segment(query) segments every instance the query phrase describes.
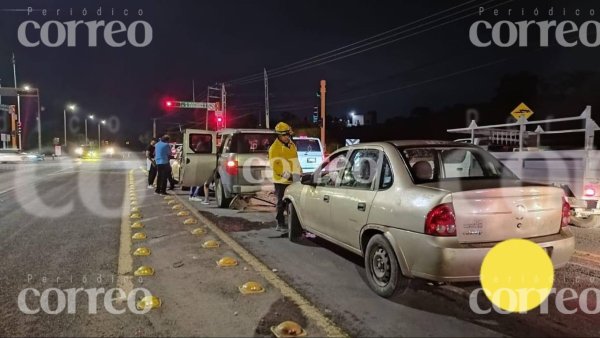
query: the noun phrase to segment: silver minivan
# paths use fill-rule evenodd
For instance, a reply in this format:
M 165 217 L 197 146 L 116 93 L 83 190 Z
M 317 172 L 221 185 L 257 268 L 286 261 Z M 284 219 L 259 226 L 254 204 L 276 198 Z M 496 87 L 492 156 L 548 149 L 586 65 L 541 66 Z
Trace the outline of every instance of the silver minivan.
M 215 193 L 219 207 L 228 207 L 232 199 L 237 195 L 251 195 L 261 191 L 273 190 L 273 186 L 270 179 L 272 175 L 268 159 L 268 150 L 276 138 L 274 131 L 267 129 L 225 129 L 218 132 L 195 129 L 187 129 L 184 133 L 182 157 L 181 179 L 182 187 L 198 186 L 213 178 L 215 182 Z

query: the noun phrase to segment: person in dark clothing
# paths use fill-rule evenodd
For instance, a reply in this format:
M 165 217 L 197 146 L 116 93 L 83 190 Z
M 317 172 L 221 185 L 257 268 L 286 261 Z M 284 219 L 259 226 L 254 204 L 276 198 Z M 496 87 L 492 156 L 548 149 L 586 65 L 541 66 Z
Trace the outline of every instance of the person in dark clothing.
M 155 146 L 156 140 L 152 139 L 147 149 L 146 150 L 147 164 L 148 174 L 148 189 L 152 189 L 155 180 L 157 175 L 157 167 L 155 161 Z

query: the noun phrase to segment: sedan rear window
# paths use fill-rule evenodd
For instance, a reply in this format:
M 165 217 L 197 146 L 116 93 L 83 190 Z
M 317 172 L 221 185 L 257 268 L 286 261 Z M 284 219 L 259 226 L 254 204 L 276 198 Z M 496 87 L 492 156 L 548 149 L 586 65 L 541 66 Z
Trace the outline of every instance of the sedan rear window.
M 297 151 L 302 152 L 321 152 L 320 142 L 318 140 L 312 139 L 295 139 L 294 142 L 297 148 Z
M 276 138 L 276 134 L 262 133 L 242 133 L 238 134 L 234 134 L 232 140 L 229 150 L 229 152 L 234 153 L 261 153 L 268 152 L 269 148 Z
M 473 147 L 434 147 L 428 146 L 425 147 L 399 148 L 400 153 L 406 162 L 412 175 L 414 182 L 419 183 L 432 182 L 453 179 L 488 178 L 511 179 L 518 179 L 514 174 L 493 156 L 484 150 Z

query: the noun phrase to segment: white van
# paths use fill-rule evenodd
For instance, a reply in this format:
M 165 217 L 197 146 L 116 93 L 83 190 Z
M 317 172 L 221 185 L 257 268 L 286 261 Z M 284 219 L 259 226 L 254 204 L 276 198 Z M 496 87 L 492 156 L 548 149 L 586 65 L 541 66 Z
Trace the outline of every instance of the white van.
M 322 162 L 324 158 L 324 154 L 322 146 L 319 138 L 309 137 L 294 137 L 293 140 L 297 148 L 299 161 L 302 169 L 304 173 L 312 173 Z

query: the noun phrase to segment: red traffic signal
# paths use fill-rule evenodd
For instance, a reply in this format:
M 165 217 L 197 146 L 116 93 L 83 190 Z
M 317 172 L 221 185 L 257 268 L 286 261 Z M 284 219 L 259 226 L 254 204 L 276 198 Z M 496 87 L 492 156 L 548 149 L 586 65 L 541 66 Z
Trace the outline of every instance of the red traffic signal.
M 177 101 L 169 97 L 165 98 L 164 97 L 161 101 L 161 106 L 165 109 L 170 110 L 174 108 L 179 108 L 178 101 Z
M 221 117 L 217 117 L 217 122 L 221 123 L 223 120 L 223 118 Z

